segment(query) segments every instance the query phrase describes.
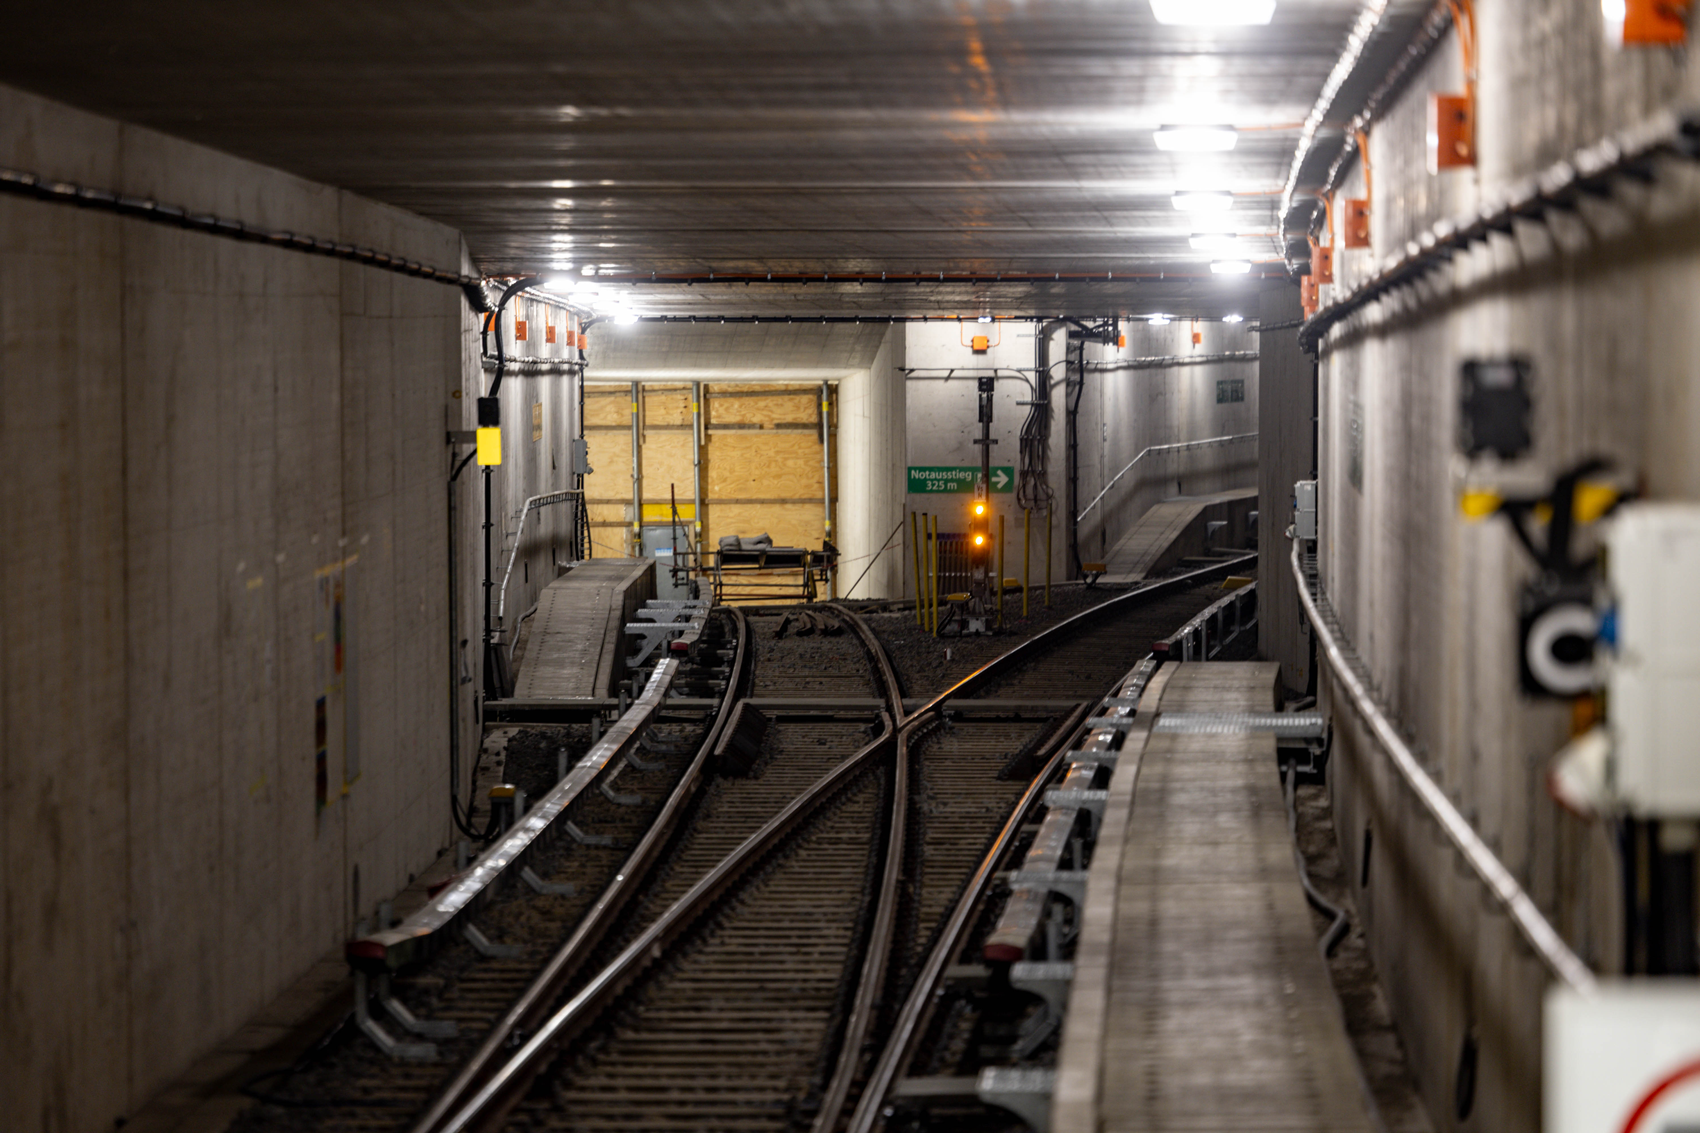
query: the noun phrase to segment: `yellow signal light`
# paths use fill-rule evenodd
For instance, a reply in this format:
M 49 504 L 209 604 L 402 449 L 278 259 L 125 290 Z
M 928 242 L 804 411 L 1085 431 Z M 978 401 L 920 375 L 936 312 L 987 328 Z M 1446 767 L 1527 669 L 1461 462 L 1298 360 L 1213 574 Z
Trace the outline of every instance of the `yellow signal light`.
M 982 503 L 976 503 L 974 511 L 976 515 L 983 515 L 985 511 L 985 505 Z
M 983 545 L 985 541 L 985 536 L 977 533 L 974 537 L 974 544 L 977 546 Z

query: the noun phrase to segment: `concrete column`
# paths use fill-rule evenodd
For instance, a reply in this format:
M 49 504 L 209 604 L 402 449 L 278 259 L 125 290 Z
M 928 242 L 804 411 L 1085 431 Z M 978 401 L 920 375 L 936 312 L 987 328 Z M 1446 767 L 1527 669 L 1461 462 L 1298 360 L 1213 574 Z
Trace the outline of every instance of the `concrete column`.
M 1284 532 L 1291 520 L 1289 502 L 1293 482 L 1310 476 L 1314 469 L 1314 362 L 1300 348 L 1292 331 L 1275 331 L 1262 335 L 1258 370 L 1259 394 L 1259 548 L 1259 645 L 1263 658 L 1281 662 L 1283 685 L 1292 690 L 1306 690 L 1310 679 L 1311 639 L 1299 609 Z M 1296 286 L 1261 294 L 1260 316 L 1263 326 L 1292 322 L 1301 314 Z
M 906 530 L 891 534 L 905 513 L 907 432 L 904 375 L 906 326 L 893 324 L 869 368 L 839 382 L 838 450 L 840 458 L 837 506 L 839 541 L 844 563 L 840 573 L 840 595 L 852 598 L 896 598 L 909 593 L 905 566 L 908 550 Z M 881 556 L 869 566 L 872 555 Z M 856 583 L 866 566 L 866 576 Z

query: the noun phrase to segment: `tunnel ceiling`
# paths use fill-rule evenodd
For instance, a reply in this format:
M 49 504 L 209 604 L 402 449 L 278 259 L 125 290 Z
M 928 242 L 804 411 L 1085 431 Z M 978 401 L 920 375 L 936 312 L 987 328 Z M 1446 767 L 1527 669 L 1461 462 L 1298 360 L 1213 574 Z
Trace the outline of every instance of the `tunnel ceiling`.
M 0 39 L 0 78 L 21 87 L 371 196 L 462 230 L 480 268 L 493 276 L 591 268 L 616 278 L 636 311 L 660 314 L 1218 314 L 1248 306 L 1259 280 L 1214 277 L 1187 237 L 1206 226 L 1170 205 L 1176 188 L 1227 189 L 1239 195 L 1221 225 L 1251 235 L 1250 256 L 1279 273 L 1275 211 L 1300 133 L 1361 9 L 1356 0 L 1280 0 L 1270 26 L 1203 29 L 1158 25 L 1146 0 L 881 0 L 673 0 L 470 4 L 311 1 L 291 4 L 186 3 L 23 7 Z M 1396 2 L 1337 100 L 1301 182 L 1315 183 L 1339 144 L 1339 126 L 1384 74 L 1429 6 Z M 1228 122 L 1241 130 L 1238 146 L 1226 155 L 1160 152 L 1150 131 L 1167 123 Z

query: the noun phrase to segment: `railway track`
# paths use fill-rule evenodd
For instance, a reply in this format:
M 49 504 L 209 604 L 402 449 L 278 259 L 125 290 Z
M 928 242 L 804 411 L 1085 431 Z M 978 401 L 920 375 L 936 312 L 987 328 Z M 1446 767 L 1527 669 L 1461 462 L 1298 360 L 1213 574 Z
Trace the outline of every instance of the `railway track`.
M 851 631 L 836 639 L 817 635 L 789 669 L 777 656 L 774 619 L 751 619 L 759 657 L 751 688 L 763 697 L 805 700 L 877 695 L 888 707 L 872 737 L 868 722 L 827 718 L 776 720 L 749 779 L 721 778 L 704 791 L 620 938 L 598 958 L 607 961 L 502 1067 L 438 1108 L 443 1118 L 416 1124 L 415 1133 L 468 1130 L 838 1129 L 848 1117 L 902 999 L 1013 803 L 1033 792 L 1032 775 L 1077 728 L 1090 704 L 1127 668 L 1125 657 L 1209 603 L 1207 593 L 1183 579 L 1144 599 L 1127 600 L 1061 627 L 948 690 L 952 698 L 1048 694 L 1073 707 L 1045 719 L 952 721 L 942 711 L 944 695 L 905 718 L 895 678 L 873 632 L 848 612 L 836 612 Z M 859 668 L 849 662 L 854 644 L 865 656 Z M 1115 660 L 1091 659 L 1113 648 Z
M 523 922 L 557 916 L 576 926 L 563 942 L 560 924 L 509 962 L 445 952 L 411 983 L 411 1007 L 463 1025 L 443 1064 L 389 1063 L 363 1048 L 317 1082 L 324 1095 L 297 1128 L 349 1130 L 837 1130 L 849 1119 L 909 995 L 1011 808 L 1034 792 L 1033 777 L 1127 666 L 1126 657 L 1184 621 L 1210 600 L 1197 578 L 1167 583 L 1152 595 L 1119 599 L 1041 634 L 905 716 L 900 685 L 875 633 L 860 618 L 835 607 L 816 608 L 808 619 L 737 613 L 740 675 L 729 684 L 770 712 L 765 734 L 743 761 L 710 766 L 735 726 L 722 711 L 658 809 L 618 808 L 630 853 L 603 852 L 606 883 L 552 907 L 523 902 L 510 925 L 494 907 L 482 919 L 520 937 Z M 974 699 L 1055 702 L 1044 712 L 977 713 Z M 659 785 L 626 768 L 620 789 L 660 797 Z

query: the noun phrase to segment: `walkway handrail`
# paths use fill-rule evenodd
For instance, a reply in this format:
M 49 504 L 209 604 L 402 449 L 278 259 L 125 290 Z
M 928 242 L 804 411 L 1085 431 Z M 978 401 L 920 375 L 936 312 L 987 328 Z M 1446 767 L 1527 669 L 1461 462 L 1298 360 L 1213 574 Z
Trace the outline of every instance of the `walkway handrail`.
M 518 529 L 500 588 L 497 619 L 498 625 L 502 622 L 505 611 L 505 593 L 523 536 L 526 519 L 531 512 L 552 504 L 583 495 L 582 489 L 564 489 L 534 496 L 527 499 L 521 509 Z
M 1567 944 L 1506 867 L 1421 766 L 1394 723 L 1375 700 L 1358 671 L 1360 666 L 1349 644 L 1343 644 L 1333 629 L 1332 609 L 1320 589 L 1313 595 L 1300 561 L 1299 541 L 1294 539 L 1291 562 L 1299 597 L 1323 655 L 1353 706 L 1403 778 L 1485 886 L 1506 911 L 1526 941 L 1558 978 L 1577 991 L 1590 993 L 1598 986 L 1591 969 Z
M 1120 479 L 1146 456 L 1155 452 L 1176 451 L 1255 438 L 1260 434 L 1255 432 L 1221 436 L 1191 441 L 1151 446 L 1143 450 L 1119 472 L 1107 482 L 1103 489 L 1076 516 L 1077 523 L 1099 504 Z

